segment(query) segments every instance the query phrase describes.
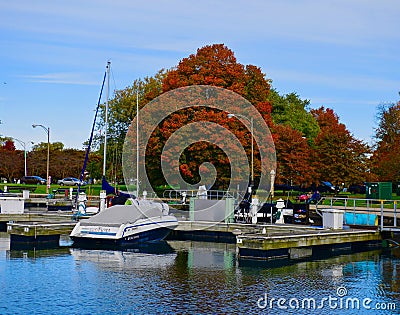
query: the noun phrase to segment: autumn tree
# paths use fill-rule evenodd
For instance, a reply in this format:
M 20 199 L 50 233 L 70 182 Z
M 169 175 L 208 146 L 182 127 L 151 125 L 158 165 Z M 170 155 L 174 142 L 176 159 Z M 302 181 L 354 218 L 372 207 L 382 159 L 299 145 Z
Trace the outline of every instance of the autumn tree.
M 14 181 L 12 180 L 17 179 L 23 174 L 24 166 L 24 159 L 22 151 L 16 150 L 15 145 L 13 141 L 9 139 L 6 139 L 0 147 L 0 177 L 4 177 L 9 181 Z
M 79 178 L 83 165 L 85 152 L 81 150 L 71 149 L 64 149 L 64 144 L 60 142 L 50 143 L 49 168 L 53 183 L 57 179 L 71 176 Z M 24 151 L 15 149 L 14 139 L 7 137 L 5 138 L 0 138 L 0 178 L 5 178 L 9 182 L 20 179 L 24 174 L 25 164 Z M 31 151 L 27 153 L 26 158 L 28 175 L 37 175 L 46 178 L 47 168 L 47 142 L 42 142 L 34 145 Z M 101 179 L 102 156 L 94 152 L 89 155 L 89 159 L 87 167 L 88 175 L 93 179 Z
M 2 146 L 3 149 L 9 151 L 15 151 L 16 149 L 15 145 L 13 141 L 9 139 L 5 140 Z
M 85 155 L 85 151 L 74 149 L 63 149 L 64 145 L 58 141 L 54 143 L 50 143 L 49 166 L 49 174 L 52 178 L 52 183 L 59 179 L 70 176 L 79 178 L 83 165 Z M 27 154 L 28 175 L 37 175 L 46 178 L 47 168 L 47 143 L 39 143 L 32 148 L 32 151 Z M 99 160 L 94 152 L 89 157 L 89 163 Z M 92 165 L 92 172 L 97 175 L 98 173 Z M 97 170 L 101 170 L 101 163 L 98 163 Z M 101 175 L 95 177 L 100 179 Z
M 383 105 L 379 107 L 377 117 L 379 122 L 375 136 L 376 141 L 375 150 L 371 158 L 372 169 L 371 170 L 376 179 L 380 181 L 400 181 L 400 155 L 398 154 L 400 146 L 400 102 L 395 103 L 397 104 Z
M 210 85 L 230 90 L 242 96 L 250 102 L 260 113 L 263 117 L 266 123 L 270 123 L 271 106 L 268 100 L 268 96 L 270 88 L 270 80 L 266 79 L 265 76 L 258 67 L 251 65 L 245 66 L 237 62 L 233 52 L 222 44 L 216 44 L 203 47 L 197 50 L 196 54 L 191 54 L 189 57 L 182 59 L 176 67 L 168 72 L 163 82 L 163 91 L 166 92 L 181 87 L 193 85 Z M 192 176 L 191 179 L 195 181 L 198 175 L 198 166 L 196 156 L 204 156 L 208 155 L 205 150 L 204 142 L 197 145 L 192 145 L 190 150 L 185 151 L 181 161 L 191 161 L 190 165 L 186 163 L 182 164 L 183 173 L 187 176 Z M 181 118 L 185 118 L 184 120 L 180 119 L 182 126 L 192 121 L 194 116 L 199 117 L 205 117 L 204 119 L 209 121 L 213 120 L 220 125 L 224 125 L 227 119 L 226 114 L 222 114 L 209 108 L 198 108 L 180 112 Z M 238 132 L 240 141 L 245 148 L 250 161 L 251 149 L 251 141 L 250 128 L 247 127 L 245 132 Z M 223 158 L 209 160 L 211 163 L 215 163 L 219 177 L 229 178 L 228 174 L 222 169 L 226 169 L 225 163 L 229 163 Z M 165 123 L 162 132 L 167 134 L 172 132 L 167 130 L 168 123 Z M 255 173 L 260 172 L 259 164 L 256 160 Z M 209 146 L 207 150 L 214 150 L 214 146 Z M 220 185 L 226 187 L 227 182 Z M 172 117 L 166 120 L 177 119 Z M 210 152 L 209 156 L 211 159 L 212 155 Z M 195 110 L 196 115 L 192 115 Z M 161 145 L 158 141 L 157 146 Z
M 346 129 L 345 125 L 339 122 L 339 119 L 332 109 L 322 107 L 310 111 L 318 123 L 320 131 L 315 140 L 315 156 L 314 165 L 319 172 L 317 179 L 321 181 L 325 180 L 330 181 L 335 184 L 342 184 L 340 183 L 350 184 L 365 181 L 368 165 L 368 159 L 369 147 L 363 142 L 357 139 Z
M 306 139 L 300 131 L 292 129 L 292 127 L 282 124 L 273 126 L 274 141 L 276 150 L 277 162 L 276 183 L 282 183 L 290 185 L 297 185 L 307 187 L 315 181 L 317 171 L 315 165 L 313 164 L 314 156 L 314 152 L 310 147 Z
M 179 159 L 179 170 L 186 183 L 195 184 L 199 182 L 200 178 L 200 167 L 203 163 L 208 162 L 212 164 L 216 171 L 216 180 L 215 185 L 220 189 L 226 189 L 230 183 L 230 175 L 229 158 L 221 148 L 216 144 L 226 141 L 220 133 L 216 132 L 215 128 L 208 128 L 206 123 L 215 123 L 229 130 L 232 134 L 236 134 L 240 137 L 247 137 L 246 148 L 250 149 L 251 139 L 250 132 L 245 127 L 241 126 L 238 129 L 234 121 L 228 119 L 226 113 L 209 108 L 200 106 L 189 110 L 182 109 L 175 112 L 161 122 L 158 127 L 154 130 L 149 140 L 146 152 L 146 169 L 151 183 L 155 185 L 165 185 L 164 179 L 159 175 L 163 173 L 161 167 L 160 156 L 164 154 L 163 158 L 165 163 L 172 165 L 175 161 Z M 190 128 L 190 133 L 201 134 L 206 141 L 199 141 L 191 144 L 182 151 L 179 156 L 177 149 L 171 156 L 163 151 L 164 145 L 171 136 L 180 129 L 188 125 L 189 121 L 192 125 Z M 230 144 L 231 148 L 238 144 Z M 255 149 L 255 155 L 257 155 L 257 149 Z M 203 171 L 208 172 L 207 167 Z M 187 138 L 191 137 L 188 133 Z M 206 183 L 210 185 L 211 181 Z M 184 143 L 183 139 L 180 143 Z
M 238 63 L 232 51 L 222 44 L 215 44 L 202 47 L 197 50 L 197 54 L 192 54 L 188 57 L 181 60 L 175 70 L 169 71 L 163 82 L 163 91 L 165 92 L 180 87 L 194 85 L 212 85 L 228 89 L 242 95 L 244 94 L 245 83 L 244 79 L 245 75 L 245 71 L 244 66 Z
M 208 45 L 198 49 L 196 54 L 192 54 L 188 57 L 181 60 L 175 69 L 168 71 L 163 83 L 163 91 L 166 92 L 181 87 L 193 85 L 212 85 L 230 90 L 242 96 L 255 106 L 259 110 L 262 115 L 270 115 L 270 104 L 268 100 L 271 80 L 266 79 L 260 68 L 253 65 L 243 65 L 237 62 L 236 58 L 232 50 L 222 44 L 216 44 L 212 45 Z

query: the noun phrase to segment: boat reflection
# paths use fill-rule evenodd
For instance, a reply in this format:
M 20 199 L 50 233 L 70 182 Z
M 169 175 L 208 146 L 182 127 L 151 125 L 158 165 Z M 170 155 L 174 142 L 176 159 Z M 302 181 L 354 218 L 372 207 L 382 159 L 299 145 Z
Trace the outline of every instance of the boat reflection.
M 165 241 L 161 241 L 161 242 L 141 244 L 134 247 L 124 248 L 118 247 L 74 248 L 69 249 L 71 254 L 76 261 L 87 261 L 95 263 L 102 267 L 121 268 L 131 268 L 135 269 L 150 268 L 163 268 L 174 263 L 176 254 L 172 247 Z
M 98 244 L 94 245 L 86 244 L 80 244 L 78 247 L 72 244 L 72 248 L 80 249 L 93 250 L 107 250 L 114 251 L 135 252 L 151 254 L 166 254 L 174 252 L 174 249 L 165 241 L 158 241 L 156 242 L 149 242 L 145 243 L 131 244 L 128 246 L 115 245 L 107 244 Z
M 144 243 L 139 245 L 128 247 L 105 246 L 70 248 L 71 254 L 78 260 L 87 260 L 99 262 L 113 262 L 126 263 L 130 259 L 135 259 L 139 257 L 143 262 L 146 258 L 149 262 L 148 266 L 152 267 L 158 261 L 163 260 L 163 257 L 168 257 L 168 261 L 172 258 L 177 259 L 174 263 L 180 265 L 183 261 L 187 268 L 233 269 L 236 265 L 235 244 L 230 244 L 182 241 L 162 241 L 154 243 Z

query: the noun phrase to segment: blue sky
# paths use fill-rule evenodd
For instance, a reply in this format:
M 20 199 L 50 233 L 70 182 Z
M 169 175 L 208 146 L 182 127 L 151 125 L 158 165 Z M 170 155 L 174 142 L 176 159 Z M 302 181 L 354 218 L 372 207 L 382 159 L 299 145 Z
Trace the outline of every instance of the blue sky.
M 170 68 L 202 46 L 221 42 L 233 50 L 239 63 L 259 66 L 280 94 L 295 92 L 303 99 L 310 99 L 312 109 L 322 106 L 332 108 L 354 136 L 369 143 L 376 127 L 376 109 L 379 104 L 397 102 L 400 98 L 400 1 L 396 0 L 282 0 L 278 1 L 268 0 L 212 0 L 195 1 L 173 0 L 164 1 L 104 0 L 14 0 L 0 0 L 0 135 L 17 138 L 25 142 L 47 142 L 44 130 L 31 128 L 33 123 L 50 127 L 51 142 L 59 141 L 69 148 L 82 148 L 82 144 L 89 136 L 106 63 L 111 60 L 111 89 L 124 89 L 136 79 L 154 75 L 161 68 Z

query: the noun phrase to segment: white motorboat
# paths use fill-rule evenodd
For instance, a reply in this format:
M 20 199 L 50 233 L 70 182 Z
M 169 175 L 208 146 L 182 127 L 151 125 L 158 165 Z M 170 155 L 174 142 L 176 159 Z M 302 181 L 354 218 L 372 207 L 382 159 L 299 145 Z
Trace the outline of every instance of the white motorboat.
M 115 205 L 110 207 L 87 219 L 80 220 L 76 225 L 70 235 L 74 246 L 79 247 L 97 247 L 106 246 L 128 247 L 132 245 L 163 240 L 178 224 L 177 218 L 169 213 L 169 208 L 167 204 L 148 200 L 142 200 L 134 199 L 131 205 Z

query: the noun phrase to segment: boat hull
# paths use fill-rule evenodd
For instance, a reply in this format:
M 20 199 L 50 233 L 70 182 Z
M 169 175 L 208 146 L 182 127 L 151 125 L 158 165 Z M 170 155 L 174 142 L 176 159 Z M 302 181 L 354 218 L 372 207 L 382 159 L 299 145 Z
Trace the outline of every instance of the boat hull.
M 97 248 L 112 247 L 110 248 L 119 247 L 128 248 L 132 246 L 134 247 L 140 244 L 148 243 L 153 242 L 158 242 L 164 240 L 168 234 L 172 231 L 170 228 L 161 227 L 156 229 L 149 230 L 137 233 L 118 239 L 97 238 L 74 236 L 70 236 L 73 241 L 73 247 L 84 247 Z

